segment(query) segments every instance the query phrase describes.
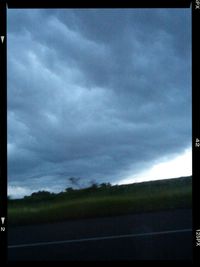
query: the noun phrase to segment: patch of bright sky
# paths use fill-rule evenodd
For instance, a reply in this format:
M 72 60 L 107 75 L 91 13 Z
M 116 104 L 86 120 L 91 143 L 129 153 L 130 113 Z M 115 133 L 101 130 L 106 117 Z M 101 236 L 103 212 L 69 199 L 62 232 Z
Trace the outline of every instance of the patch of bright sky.
M 154 180 L 158 180 L 170 178 L 176 178 L 186 176 L 191 176 L 192 174 L 192 150 L 193 149 L 189 148 L 184 151 L 184 153 L 172 159 L 155 164 L 153 167 L 148 170 L 144 172 L 139 173 L 132 176 L 131 175 L 124 179 L 119 182 L 119 184 L 127 184 L 136 182 L 140 182 Z

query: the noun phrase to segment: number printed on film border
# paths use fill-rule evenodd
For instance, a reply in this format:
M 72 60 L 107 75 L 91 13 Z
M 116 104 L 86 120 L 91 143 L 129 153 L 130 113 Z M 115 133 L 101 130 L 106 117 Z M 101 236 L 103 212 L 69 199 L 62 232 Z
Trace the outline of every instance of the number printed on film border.
M 195 0 L 195 9 L 199 9 L 200 11 L 200 0 Z
M 196 230 L 196 246 L 199 246 L 200 248 L 200 229 Z
M 198 138 L 196 138 L 195 141 L 195 147 L 200 147 L 200 139 Z

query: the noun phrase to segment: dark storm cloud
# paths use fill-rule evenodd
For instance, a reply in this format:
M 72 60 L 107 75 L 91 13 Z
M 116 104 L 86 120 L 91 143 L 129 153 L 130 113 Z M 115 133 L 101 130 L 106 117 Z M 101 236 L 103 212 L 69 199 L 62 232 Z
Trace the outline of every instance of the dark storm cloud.
M 126 175 L 128 169 L 133 173 L 152 165 L 153 161 L 163 156 L 181 152 L 191 144 L 191 39 L 190 10 L 182 9 L 122 9 L 109 9 L 27 10 L 8 10 L 8 163 L 9 181 L 12 187 L 22 185 L 36 190 L 42 187 L 54 189 L 65 185 L 67 177 L 74 176 L 81 177 L 83 186 L 92 179 L 98 182 L 107 181 L 115 183 Z

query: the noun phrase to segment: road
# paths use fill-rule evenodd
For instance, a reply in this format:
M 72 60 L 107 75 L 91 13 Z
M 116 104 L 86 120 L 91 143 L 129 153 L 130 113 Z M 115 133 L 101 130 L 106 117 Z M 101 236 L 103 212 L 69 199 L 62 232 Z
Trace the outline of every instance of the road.
M 71 261 L 88 261 L 134 260 L 192 260 L 192 210 L 178 210 L 120 216 L 113 217 L 76 220 L 51 224 L 46 224 L 15 227 L 8 228 L 8 260 L 11 261 Z

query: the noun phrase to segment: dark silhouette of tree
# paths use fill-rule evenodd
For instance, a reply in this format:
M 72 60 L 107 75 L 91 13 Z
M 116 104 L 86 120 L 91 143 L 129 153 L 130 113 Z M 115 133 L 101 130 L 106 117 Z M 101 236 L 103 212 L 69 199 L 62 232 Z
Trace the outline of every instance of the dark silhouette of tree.
M 77 187 L 80 188 L 80 178 L 78 177 L 70 177 L 69 180 L 72 185 Z
M 37 191 L 39 192 L 34 192 L 29 196 L 24 196 L 24 199 L 29 200 L 27 199 L 34 200 L 43 200 L 52 198 L 55 194 L 53 193 L 51 193 L 47 191 Z
M 101 183 L 99 186 L 100 188 L 105 189 L 112 187 L 111 186 L 111 184 L 109 183 Z
M 95 180 L 91 180 L 90 183 L 90 187 L 92 190 L 96 190 L 98 188 L 98 184 Z
M 68 187 L 70 188 L 66 188 L 65 191 L 65 192 L 70 193 L 74 191 L 72 187 Z

